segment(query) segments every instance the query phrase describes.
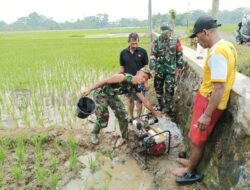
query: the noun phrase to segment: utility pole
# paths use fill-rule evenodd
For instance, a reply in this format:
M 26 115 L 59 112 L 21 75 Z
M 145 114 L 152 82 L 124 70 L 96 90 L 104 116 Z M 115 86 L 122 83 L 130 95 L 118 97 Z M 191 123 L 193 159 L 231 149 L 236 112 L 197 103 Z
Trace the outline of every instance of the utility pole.
M 152 7 L 151 0 L 149 0 L 148 3 L 148 31 L 150 39 L 150 44 L 153 40 L 152 31 Z
M 214 19 L 218 19 L 219 5 L 219 0 L 213 0 L 212 5 L 211 15 Z

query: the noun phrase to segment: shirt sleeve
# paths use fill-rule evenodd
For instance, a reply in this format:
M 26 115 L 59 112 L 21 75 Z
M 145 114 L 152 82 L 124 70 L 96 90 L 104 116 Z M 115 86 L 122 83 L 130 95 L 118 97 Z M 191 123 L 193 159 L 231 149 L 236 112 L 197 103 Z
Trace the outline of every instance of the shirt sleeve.
M 120 54 L 120 66 L 124 66 L 125 64 L 124 65 L 123 54 L 123 50 Z
M 148 65 L 148 55 L 146 50 L 144 50 L 143 63 L 143 65 Z
M 216 82 L 225 82 L 227 77 L 227 71 L 228 63 L 227 59 L 223 56 L 219 54 L 212 54 L 208 62 L 211 72 L 211 81 Z

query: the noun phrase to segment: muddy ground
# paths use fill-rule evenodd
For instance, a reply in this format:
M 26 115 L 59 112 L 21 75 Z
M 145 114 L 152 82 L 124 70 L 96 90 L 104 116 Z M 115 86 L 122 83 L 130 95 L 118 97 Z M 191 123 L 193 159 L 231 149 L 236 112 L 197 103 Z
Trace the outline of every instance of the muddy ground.
M 114 189 L 119 190 L 126 189 L 154 190 L 177 189 L 207 189 L 200 183 L 184 186 L 178 186 L 175 181 L 176 177 L 171 174 L 171 168 L 178 165 L 175 160 L 178 152 L 182 149 L 181 146 L 170 150 L 170 154 L 166 154 L 160 157 L 149 157 L 148 162 L 148 169 L 142 169 L 142 164 L 132 156 L 131 145 L 125 144 L 117 148 L 113 148 L 113 145 L 117 139 L 117 133 L 113 131 L 103 131 L 100 135 L 100 141 L 99 145 L 92 145 L 89 141 L 90 129 L 68 129 L 46 128 L 33 129 L 23 128 L 16 129 L 4 129 L 0 130 L 1 145 L 5 153 L 5 158 L 1 165 L 3 177 L 0 177 L 1 189 L 54 189 L 77 189 L 100 190 Z M 89 167 L 81 158 L 94 152 L 99 155 L 97 167 L 92 171 L 90 176 L 94 176 L 97 171 L 106 167 L 106 170 L 102 170 L 106 173 L 105 182 L 101 182 L 98 178 L 90 183 L 83 183 L 83 177 L 81 176 L 85 168 Z M 19 180 L 16 178 L 14 166 L 17 165 L 17 145 L 16 140 L 22 135 L 25 140 L 25 152 L 23 161 L 21 163 L 21 176 Z M 71 167 L 69 161 L 72 155 L 69 145 L 68 137 L 75 137 L 77 146 L 76 150 L 77 160 L 75 165 Z M 43 136 L 42 149 L 42 159 L 37 162 L 37 155 L 33 139 L 39 136 Z M 56 158 L 57 162 L 53 164 L 53 158 Z M 107 164 L 108 160 L 112 160 Z M 130 141 L 137 141 L 135 139 Z

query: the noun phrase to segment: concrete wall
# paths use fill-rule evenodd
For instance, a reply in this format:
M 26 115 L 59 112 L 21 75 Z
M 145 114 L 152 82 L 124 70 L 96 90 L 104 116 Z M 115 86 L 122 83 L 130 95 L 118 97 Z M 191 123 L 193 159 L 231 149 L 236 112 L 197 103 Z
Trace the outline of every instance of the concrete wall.
M 230 96 L 230 100 L 228 105 L 228 109 L 224 112 L 223 116 L 217 125 L 207 144 L 204 156 L 199 168 L 199 169 L 205 176 L 203 182 L 211 189 L 250 189 L 250 79 L 242 74 L 237 73 L 236 81 Z M 200 60 L 196 59 L 196 52 L 188 47 L 184 47 L 184 58 L 187 63 L 178 83 L 175 96 L 176 118 L 177 122 L 183 127 L 185 135 L 187 134 L 192 114 L 192 109 L 194 97 L 202 81 L 204 60 Z

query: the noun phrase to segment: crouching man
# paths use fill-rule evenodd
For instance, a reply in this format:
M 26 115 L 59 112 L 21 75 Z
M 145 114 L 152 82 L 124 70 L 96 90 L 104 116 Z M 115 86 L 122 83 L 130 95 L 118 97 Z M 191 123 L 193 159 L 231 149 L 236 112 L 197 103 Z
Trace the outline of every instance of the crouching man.
M 188 135 L 192 143 L 191 152 L 189 159 L 180 158 L 176 160 L 184 166 L 181 168 L 176 168 L 172 170 L 174 174 L 181 177 L 176 181 L 183 184 L 202 180 L 202 176 L 195 173 L 194 172 L 203 156 L 203 151 L 206 143 L 215 126 L 216 123 L 226 108 L 230 93 L 234 83 L 237 70 L 237 63 L 236 65 L 237 54 L 235 48 L 231 43 L 226 41 L 221 38 L 216 28 L 220 26 L 216 20 L 209 16 L 201 16 L 195 23 L 192 34 L 190 38 L 197 37 L 199 44 L 204 48 L 209 48 L 208 54 L 205 63 L 204 68 L 203 81 L 194 101 L 192 121 Z

